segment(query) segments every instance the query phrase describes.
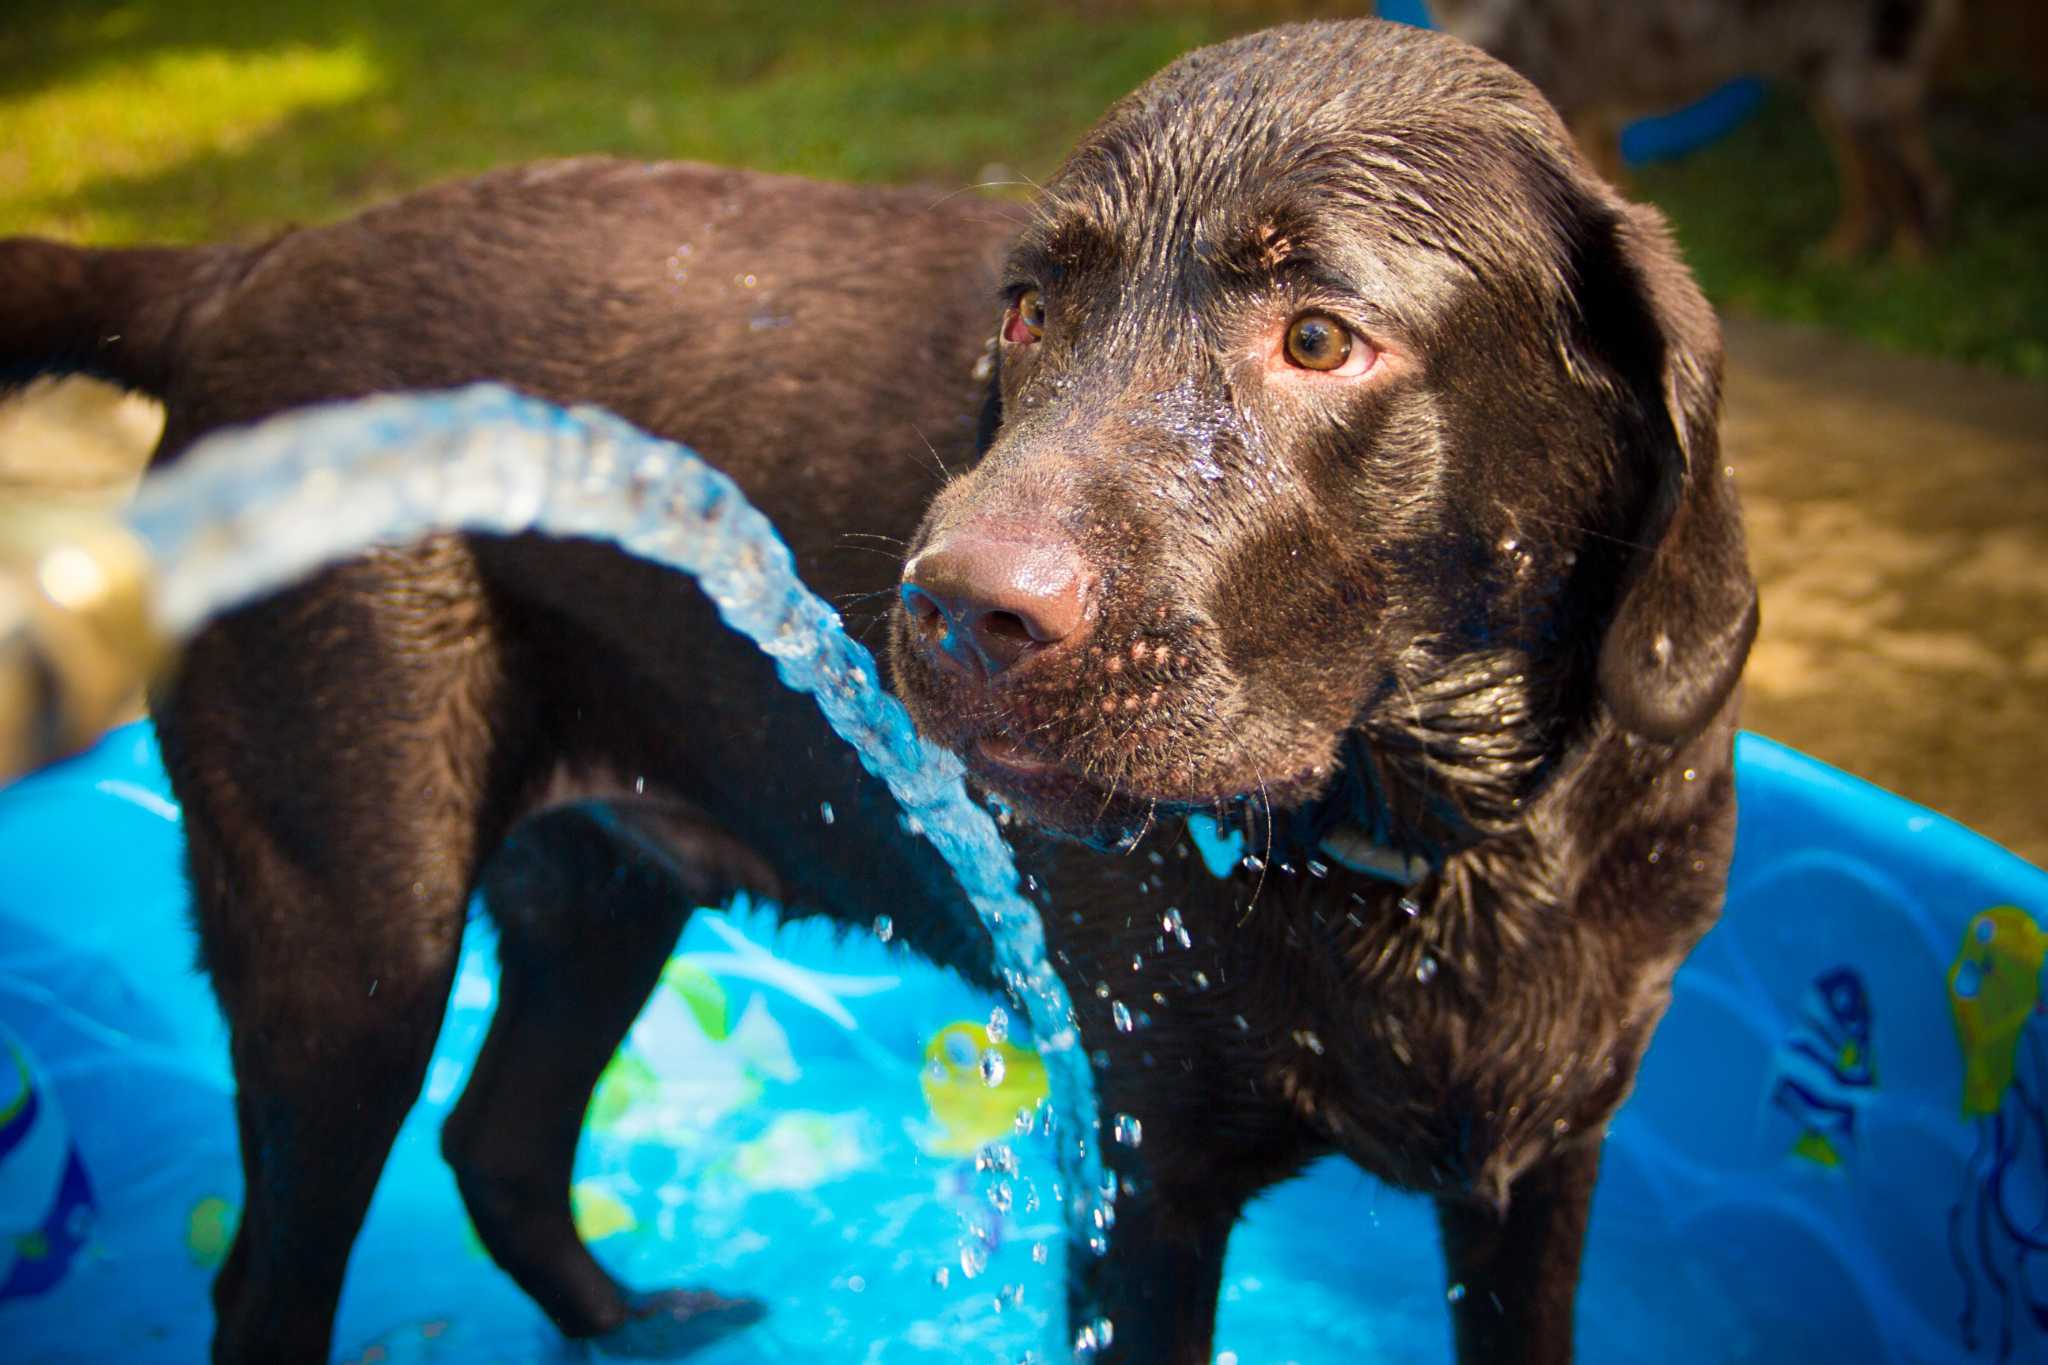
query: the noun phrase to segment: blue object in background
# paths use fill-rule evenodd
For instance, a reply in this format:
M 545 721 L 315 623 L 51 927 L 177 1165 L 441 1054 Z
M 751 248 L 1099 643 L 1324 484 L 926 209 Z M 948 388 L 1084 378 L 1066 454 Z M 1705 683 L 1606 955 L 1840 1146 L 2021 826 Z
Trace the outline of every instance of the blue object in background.
M 1620 138 L 1620 152 L 1626 164 L 1637 165 L 1678 157 L 1727 135 L 1762 104 L 1765 87 L 1761 81 L 1747 78 L 1731 82 L 1689 106 L 1661 115 L 1640 119 L 1625 127 Z M 1421 27 L 1433 27 L 1426 0 L 1379 0 L 1376 11 L 1380 18 Z
M 1677 975 L 1672 1006 L 1608 1143 L 1579 1305 L 1580 1360 L 1677 1365 L 2035 1361 L 2048 1357 L 2048 1027 L 2039 979 L 2048 953 L 2048 875 L 1944 818 L 1748 734 L 1737 743 L 1740 832 L 1725 917 Z M 1014 1362 L 1059 1305 L 1057 1222 L 1018 1199 L 998 1215 L 964 1152 L 1033 1085 L 1029 1054 L 1008 1053 L 1018 1095 L 957 1086 L 948 1048 L 978 1041 L 991 1004 L 947 974 L 874 942 L 745 911 L 699 914 L 597 1098 L 577 1170 L 577 1220 L 602 1257 L 635 1283 L 699 1282 L 767 1299 L 770 1318 L 694 1362 Z M 178 1363 L 202 1358 L 211 1323 L 207 1286 L 228 1245 L 241 1197 L 224 1038 L 210 994 L 192 966 L 177 817 L 146 726 L 129 726 L 87 755 L 0 792 L 0 1060 L 24 1058 L 21 1087 L 0 1086 L 0 1136 L 32 1090 L 48 1124 L 0 1149 L 0 1352 L 8 1361 Z M 1259 1199 L 1230 1244 L 1217 1344 L 1242 1365 L 1448 1360 L 1450 1342 L 1432 1209 L 1333 1159 Z M 553 1362 L 579 1359 L 477 1247 L 434 1141 L 488 1020 L 495 989 L 487 927 L 474 924 L 422 1100 L 400 1137 L 353 1257 L 336 1333 L 340 1360 Z

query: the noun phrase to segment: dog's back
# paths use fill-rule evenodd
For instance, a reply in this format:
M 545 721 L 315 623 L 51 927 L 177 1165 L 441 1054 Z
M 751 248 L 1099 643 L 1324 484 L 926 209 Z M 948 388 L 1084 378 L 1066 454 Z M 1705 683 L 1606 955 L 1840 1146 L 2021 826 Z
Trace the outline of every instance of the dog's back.
M 1830 142 L 1841 181 L 1843 205 L 1823 250 L 1837 259 L 1851 258 L 1889 239 L 1901 254 L 1918 258 L 1946 233 L 1951 194 L 1924 131 L 1925 106 L 1936 60 L 1956 17 L 1959 0 L 1815 0 L 1773 5 L 1706 0 L 1432 0 L 1432 10 L 1448 31 L 1492 53 L 1528 76 L 1557 107 L 1596 166 L 1619 184 L 1627 179 L 1619 149 L 1620 130 L 1628 119 L 1675 109 L 1740 76 L 1760 74 L 1801 88 Z
M 1660 112 L 1699 97 L 1723 82 L 1749 73 L 1795 81 L 1865 79 L 1860 73 L 1893 70 L 1921 79 L 1955 14 L 1955 0 L 1805 0 L 1796 4 L 1760 5 L 1716 0 L 1432 0 L 1432 12 L 1447 31 L 1492 53 L 1527 75 L 1567 117 L 1588 107 L 1615 106 L 1637 115 Z

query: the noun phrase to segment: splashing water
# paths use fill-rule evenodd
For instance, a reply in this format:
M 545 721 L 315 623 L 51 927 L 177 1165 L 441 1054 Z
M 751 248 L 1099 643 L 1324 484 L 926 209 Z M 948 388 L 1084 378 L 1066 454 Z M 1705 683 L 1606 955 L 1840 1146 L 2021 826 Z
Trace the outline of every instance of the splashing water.
M 182 640 L 207 621 L 372 547 L 455 531 L 593 538 L 696 577 L 724 620 L 769 653 L 785 686 L 814 696 L 832 727 L 899 799 L 906 827 L 929 839 L 948 863 L 990 934 L 1001 978 L 1022 1008 L 1048 1073 L 1054 1113 L 1071 1126 L 1056 1142 L 1071 1249 L 1099 1243 L 1103 1206 L 1095 1095 L 1068 996 L 1047 958 L 1039 914 L 1019 892 L 1015 863 L 991 816 L 966 796 L 959 759 L 921 739 L 900 703 L 880 687 L 873 655 L 843 632 L 836 613 L 797 579 L 790 550 L 734 483 L 689 452 L 594 408 L 564 410 L 491 384 L 445 394 L 380 398 L 318 409 L 211 438 L 143 486 L 126 517 L 160 570 L 155 603 L 159 629 Z

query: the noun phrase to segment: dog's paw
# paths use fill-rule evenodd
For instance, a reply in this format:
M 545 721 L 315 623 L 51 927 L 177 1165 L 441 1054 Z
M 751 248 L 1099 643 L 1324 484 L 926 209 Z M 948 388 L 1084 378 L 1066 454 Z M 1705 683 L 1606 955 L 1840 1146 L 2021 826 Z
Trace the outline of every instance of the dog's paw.
M 627 1319 L 619 1326 L 588 1341 L 593 1355 L 601 1359 L 678 1359 L 765 1318 L 768 1306 L 754 1298 L 727 1298 L 705 1290 L 673 1289 L 651 1293 L 627 1295 Z

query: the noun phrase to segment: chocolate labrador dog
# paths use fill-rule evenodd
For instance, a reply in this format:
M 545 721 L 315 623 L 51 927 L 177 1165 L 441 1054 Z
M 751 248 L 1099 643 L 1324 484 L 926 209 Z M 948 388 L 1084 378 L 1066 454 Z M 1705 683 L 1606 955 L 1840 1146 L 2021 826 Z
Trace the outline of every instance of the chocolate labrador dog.
M 584 161 L 499 173 L 251 248 L 89 253 L 32 241 L 0 245 L 0 289 L 19 302 L 0 341 L 0 368 L 92 370 L 164 396 L 168 460 L 204 431 L 314 400 L 495 377 L 552 399 L 598 402 L 712 457 L 777 521 L 814 586 L 886 616 L 895 685 L 921 724 L 1012 810 L 1098 1073 L 1103 1112 L 1141 1120 L 1143 1146 L 1103 1145 L 1125 1182 L 1108 1254 L 1071 1267 L 1070 1304 L 1115 1324 L 1100 1359 L 1207 1362 L 1226 1239 L 1247 1198 L 1331 1151 L 1437 1201 L 1461 1361 L 1563 1361 L 1603 1128 L 1629 1089 L 1680 960 L 1716 917 L 1732 838 L 1735 686 L 1757 619 L 1733 489 L 1717 453 L 1719 333 L 1660 221 L 1593 175 L 1548 105 L 1508 68 L 1443 35 L 1365 22 L 1283 28 L 1187 55 L 1109 111 L 1016 226 L 989 205 L 687 167 Z M 575 1239 L 565 1192 L 589 1089 L 646 994 L 689 908 L 740 888 L 858 925 L 889 912 L 912 946 L 986 981 L 990 963 L 948 875 L 818 718 L 684 583 L 593 543 L 453 538 L 373 555 L 221 622 L 194 643 L 157 713 L 186 818 L 204 955 L 232 1025 L 249 1204 L 217 1291 L 220 1360 L 309 1359 L 324 1351 L 349 1244 L 430 1049 L 473 888 L 503 928 L 503 1001 L 444 1143 L 486 1247 L 568 1334 L 656 1352 L 749 1320 L 755 1310 L 702 1291 L 628 1292 Z M 1233 863 L 1196 844 L 1192 815 L 1243 841 Z

